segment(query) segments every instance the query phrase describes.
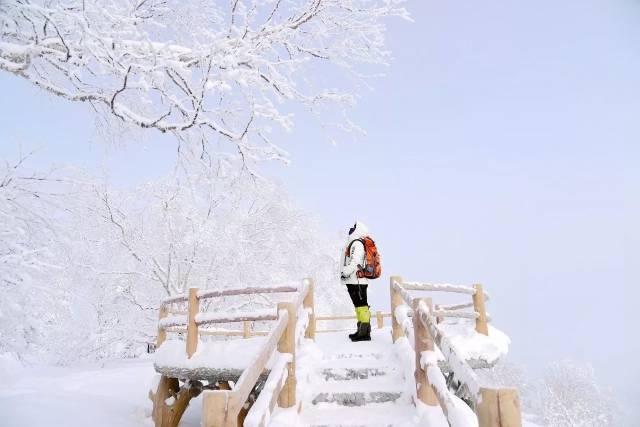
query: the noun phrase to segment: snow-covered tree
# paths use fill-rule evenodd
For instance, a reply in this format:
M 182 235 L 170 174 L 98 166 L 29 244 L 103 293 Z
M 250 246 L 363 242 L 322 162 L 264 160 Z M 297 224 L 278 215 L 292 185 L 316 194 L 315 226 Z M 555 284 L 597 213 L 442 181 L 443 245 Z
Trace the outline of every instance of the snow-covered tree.
M 541 390 L 542 417 L 546 425 L 557 427 L 603 427 L 616 425 L 615 421 L 616 411 L 615 404 L 610 391 L 603 390 L 597 383 L 593 368 L 590 364 L 569 360 L 565 360 L 548 365 L 545 373 Z
M 256 181 L 248 174 L 221 176 L 214 169 L 189 167 L 189 174 L 175 173 L 165 179 L 137 187 L 133 190 L 120 192 L 98 185 L 90 189 L 93 196 L 90 206 L 81 206 L 75 215 L 76 243 L 72 257 L 74 281 L 83 300 L 91 300 L 91 336 L 81 340 L 83 357 L 130 356 L 143 350 L 145 342 L 153 339 L 159 301 L 167 296 L 184 293 L 189 287 L 218 288 L 237 286 L 264 286 L 300 280 L 305 277 L 313 277 L 318 281 L 316 304 L 327 306 L 326 311 L 348 309 L 347 299 L 340 292 L 337 276 L 337 263 L 339 244 L 323 237 L 311 217 L 298 209 L 278 186 L 263 180 Z M 209 309 L 232 311 L 275 306 L 270 299 L 262 296 L 211 301 Z
M 39 173 L 29 170 L 28 163 L 33 153 L 19 154 L 16 159 L 3 161 L 0 165 L 0 296 L 0 353 L 8 352 L 36 359 L 43 356 L 42 348 L 47 345 L 50 338 L 47 329 L 55 326 L 65 311 L 65 291 L 54 278 L 62 269 L 55 250 L 65 245 L 64 234 L 55 218 L 62 195 L 58 187 L 59 181 L 53 172 Z
M 60 171 L 55 175 L 29 172 L 22 157 L 15 162 L 5 164 L 0 192 L 0 285 L 3 297 L 0 302 L 0 352 L 10 352 L 27 361 L 55 361 L 63 363 L 120 356 L 132 356 L 144 351 L 144 343 L 153 340 L 160 301 L 168 296 L 185 292 L 189 287 L 220 288 L 235 286 L 265 286 L 313 277 L 317 281 L 316 302 L 323 312 L 348 311 L 347 299 L 338 285 L 336 265 L 341 243 L 323 237 L 313 217 L 297 208 L 279 186 L 246 173 L 226 171 L 195 159 L 188 167 L 183 164 L 165 178 L 126 190 L 116 190 L 104 181 L 78 172 Z M 244 310 L 276 306 L 267 296 L 212 300 L 209 309 Z
M 313 113 L 344 111 L 354 103 L 353 83 L 362 82 L 372 65 L 384 64 L 390 56 L 384 45 L 385 17 L 407 15 L 399 0 L 106 0 L 6 0 L 0 3 L 0 69 L 21 77 L 50 93 L 68 100 L 88 103 L 100 114 L 140 128 L 151 128 L 170 133 L 206 151 L 216 142 L 228 142 L 226 152 L 237 154 L 246 164 L 263 159 L 286 159 L 286 154 L 268 137 L 274 124 L 288 130 L 293 124 L 290 106 L 301 105 Z M 349 130 L 355 129 L 349 120 L 342 118 L 336 126 Z M 348 89 L 337 89 L 346 77 Z

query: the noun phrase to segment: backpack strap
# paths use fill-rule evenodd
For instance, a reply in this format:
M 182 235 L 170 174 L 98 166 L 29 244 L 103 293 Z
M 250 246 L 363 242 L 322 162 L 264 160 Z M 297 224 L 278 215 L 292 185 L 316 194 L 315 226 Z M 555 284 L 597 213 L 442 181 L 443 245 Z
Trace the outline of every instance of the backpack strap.
M 347 255 L 351 254 L 350 253 L 351 246 L 357 241 L 361 243 L 362 244 L 365 251 L 365 257 L 366 255 L 366 245 L 363 237 L 358 239 L 355 239 L 348 245 L 347 250 Z

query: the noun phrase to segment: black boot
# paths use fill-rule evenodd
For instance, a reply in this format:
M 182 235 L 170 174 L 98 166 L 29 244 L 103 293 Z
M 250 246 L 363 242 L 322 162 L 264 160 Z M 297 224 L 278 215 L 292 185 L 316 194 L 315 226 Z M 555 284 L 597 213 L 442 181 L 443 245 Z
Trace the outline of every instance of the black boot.
M 358 335 L 361 323 L 359 320 L 357 323 L 357 331 L 355 333 L 349 334 L 349 338 L 352 340 Z
M 353 342 L 365 341 L 369 341 L 371 340 L 370 333 L 371 330 L 369 322 L 362 322 L 358 328 L 358 332 L 356 336 L 352 338 L 350 337 Z

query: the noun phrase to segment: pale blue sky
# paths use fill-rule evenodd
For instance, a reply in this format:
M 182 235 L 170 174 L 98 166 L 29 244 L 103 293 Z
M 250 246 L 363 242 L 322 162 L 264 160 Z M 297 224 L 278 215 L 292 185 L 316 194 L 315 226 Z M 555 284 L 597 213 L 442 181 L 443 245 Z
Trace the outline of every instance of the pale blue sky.
M 639 351 L 637 308 L 640 297 L 639 245 L 640 185 L 640 2 L 634 0 L 446 1 L 409 1 L 415 23 L 395 23 L 390 26 L 389 42 L 395 58 L 384 79 L 373 81 L 374 91 L 364 93 L 354 117 L 369 133 L 355 141 L 346 138 L 334 148 L 307 116 L 299 115 L 296 130 L 283 141 L 294 160 L 290 167 L 268 167 L 268 173 L 283 181 L 300 205 L 318 214 L 330 233 L 345 232 L 356 217 L 368 223 L 382 251 L 385 273 L 403 275 L 406 279 L 462 283 L 483 282 L 493 297 L 489 307 L 496 324 L 512 336 L 512 359 L 526 362 L 535 373 L 544 363 L 566 357 L 592 361 L 602 381 L 615 386 L 618 394 L 629 393 L 635 406 L 640 408 L 640 372 L 635 358 Z M 86 142 L 91 138 L 93 119 L 86 107 L 53 100 L 15 78 L 0 74 L 0 156 L 9 152 L 8 143 L 16 138 L 43 145 L 45 161 L 68 162 L 93 167 L 102 164 L 119 185 L 127 185 L 166 173 L 173 148 L 170 142 L 153 134 L 149 141 L 104 154 L 104 147 Z M 388 304 L 387 277 L 372 289 L 374 304 Z

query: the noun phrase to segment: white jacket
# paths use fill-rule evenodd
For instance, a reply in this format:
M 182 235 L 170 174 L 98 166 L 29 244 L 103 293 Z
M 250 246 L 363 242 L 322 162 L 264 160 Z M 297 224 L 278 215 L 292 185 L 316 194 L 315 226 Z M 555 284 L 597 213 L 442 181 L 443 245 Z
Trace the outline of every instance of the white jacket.
M 348 236 L 347 243 L 342 252 L 341 281 L 343 285 L 350 284 L 367 284 L 369 283 L 367 278 L 358 278 L 356 274 L 358 270 L 358 265 L 364 267 L 366 263 L 365 260 L 366 254 L 364 244 L 357 240 L 368 236 L 368 230 L 365 224 L 357 221 L 355 230 L 352 234 Z M 351 243 L 350 251 L 347 256 L 346 251 Z

